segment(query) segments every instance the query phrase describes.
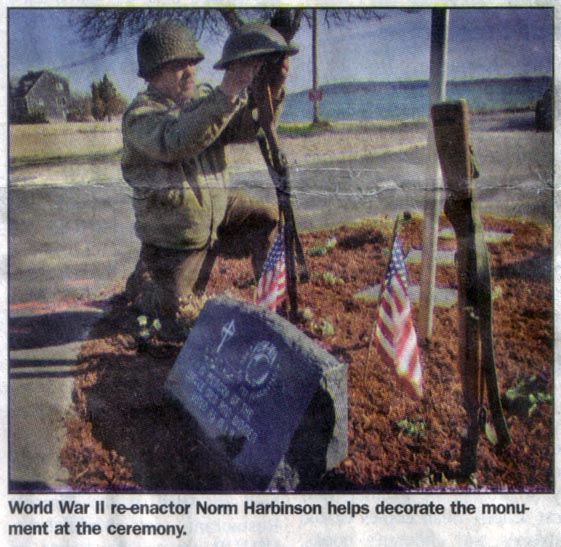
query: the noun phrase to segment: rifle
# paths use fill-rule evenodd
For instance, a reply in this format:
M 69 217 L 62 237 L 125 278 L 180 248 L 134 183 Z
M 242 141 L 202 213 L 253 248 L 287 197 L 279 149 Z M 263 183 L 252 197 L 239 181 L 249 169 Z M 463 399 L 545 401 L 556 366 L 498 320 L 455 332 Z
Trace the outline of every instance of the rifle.
M 287 158 L 279 147 L 274 116 L 274 111 L 270 87 L 267 84 L 267 97 L 263 104 L 258 104 L 258 120 L 260 127 L 257 136 L 260 149 L 275 187 L 279 211 L 279 230 L 283 230 L 287 279 L 287 288 L 289 303 L 289 320 L 294 323 L 297 318 L 298 307 L 297 288 L 297 281 L 306 282 L 309 277 L 302 247 L 298 233 L 291 200 L 291 188 Z
M 499 447 L 507 446 L 511 440 L 503 412 L 499 393 L 493 347 L 491 282 L 489 258 L 484 238 L 484 233 L 471 180 L 479 175 L 469 138 L 468 106 L 465 100 L 444 102 L 433 105 L 431 112 L 437 150 L 447 190 L 444 210 L 454 229 L 458 246 L 456 257 L 458 281 L 459 331 L 459 356 L 463 387 L 464 403 L 468 417 L 468 437 L 462 441 L 462 468 L 468 473 L 475 470 L 477 441 L 480 429 L 485 425 L 485 411 L 483 407 L 483 386 L 485 385 L 493 423 Z

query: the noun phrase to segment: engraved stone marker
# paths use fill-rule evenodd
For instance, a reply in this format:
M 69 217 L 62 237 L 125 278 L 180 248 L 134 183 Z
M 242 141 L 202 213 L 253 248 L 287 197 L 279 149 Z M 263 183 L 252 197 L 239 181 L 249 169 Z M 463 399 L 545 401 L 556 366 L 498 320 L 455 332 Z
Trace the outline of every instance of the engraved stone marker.
M 325 471 L 334 467 L 347 455 L 347 368 L 282 317 L 261 307 L 222 297 L 207 302 L 168 376 L 166 388 L 198 422 L 205 434 L 218 444 L 244 478 L 241 488 L 290 490 L 311 486 Z

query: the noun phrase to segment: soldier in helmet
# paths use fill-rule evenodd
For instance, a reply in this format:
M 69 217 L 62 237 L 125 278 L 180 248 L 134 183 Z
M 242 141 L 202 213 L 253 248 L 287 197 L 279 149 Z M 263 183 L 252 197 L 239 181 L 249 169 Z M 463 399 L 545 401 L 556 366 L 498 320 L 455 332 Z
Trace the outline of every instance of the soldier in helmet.
M 217 88 L 196 85 L 196 66 L 204 57 L 190 31 L 177 21 L 163 21 L 146 30 L 138 41 L 138 74 L 147 81 L 147 89 L 138 94 L 124 114 L 122 171 L 125 180 L 132 187 L 136 234 L 141 242 L 140 256 L 135 270 L 127 282 L 127 295 L 138 312 L 167 322 L 172 330 L 179 299 L 204 291 L 216 256 L 223 253 L 236 256 L 251 256 L 254 274 L 258 278 L 276 230 L 277 218 L 276 207 L 256 201 L 245 194 L 228 191 L 228 169 L 225 148 L 230 143 L 251 141 L 256 137 L 255 107 L 270 89 L 274 109 L 277 115 L 284 95 L 284 85 L 289 67 L 288 56 L 296 52 L 277 31 L 264 24 L 250 24 L 234 32 L 225 43 L 222 58 L 214 67 L 224 70 L 222 82 Z

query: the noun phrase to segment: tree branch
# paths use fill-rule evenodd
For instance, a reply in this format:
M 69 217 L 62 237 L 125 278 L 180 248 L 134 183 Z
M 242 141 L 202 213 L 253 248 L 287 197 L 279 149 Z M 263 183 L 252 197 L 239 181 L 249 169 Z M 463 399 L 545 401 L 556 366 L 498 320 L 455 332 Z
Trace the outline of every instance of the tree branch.
M 283 35 L 287 41 L 292 40 L 304 19 L 311 27 L 311 12 L 316 9 L 327 25 L 342 25 L 357 21 L 381 20 L 384 16 L 375 9 L 369 8 L 214 8 L 210 9 L 194 8 L 88 8 L 79 10 L 72 17 L 74 25 L 83 41 L 90 44 L 101 43 L 105 50 L 113 49 L 126 38 L 138 37 L 144 29 L 158 20 L 164 18 L 179 20 L 186 24 L 199 39 L 205 33 L 217 36 L 223 35 L 226 30 L 232 31 L 240 26 L 248 19 L 267 21 Z
M 229 27 L 232 31 L 242 26 L 243 22 L 242 18 L 241 18 L 236 9 L 232 8 L 219 8 L 218 10 L 226 22 Z

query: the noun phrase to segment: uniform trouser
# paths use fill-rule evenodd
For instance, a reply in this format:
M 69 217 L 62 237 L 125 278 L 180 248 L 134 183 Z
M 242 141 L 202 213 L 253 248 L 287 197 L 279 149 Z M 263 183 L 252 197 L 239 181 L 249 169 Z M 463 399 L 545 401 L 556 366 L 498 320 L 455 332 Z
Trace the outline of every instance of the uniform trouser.
M 199 250 L 185 251 L 163 248 L 143 243 L 135 270 L 128 279 L 126 288 L 128 299 L 140 313 L 163 319 L 175 319 L 179 299 L 204 292 L 217 256 L 227 256 L 241 258 L 250 256 L 255 277 L 259 277 L 270 247 L 275 238 L 278 215 L 276 207 L 253 199 L 240 191 L 229 196 L 225 217 L 217 231 L 218 238 L 212 247 L 206 247 Z

